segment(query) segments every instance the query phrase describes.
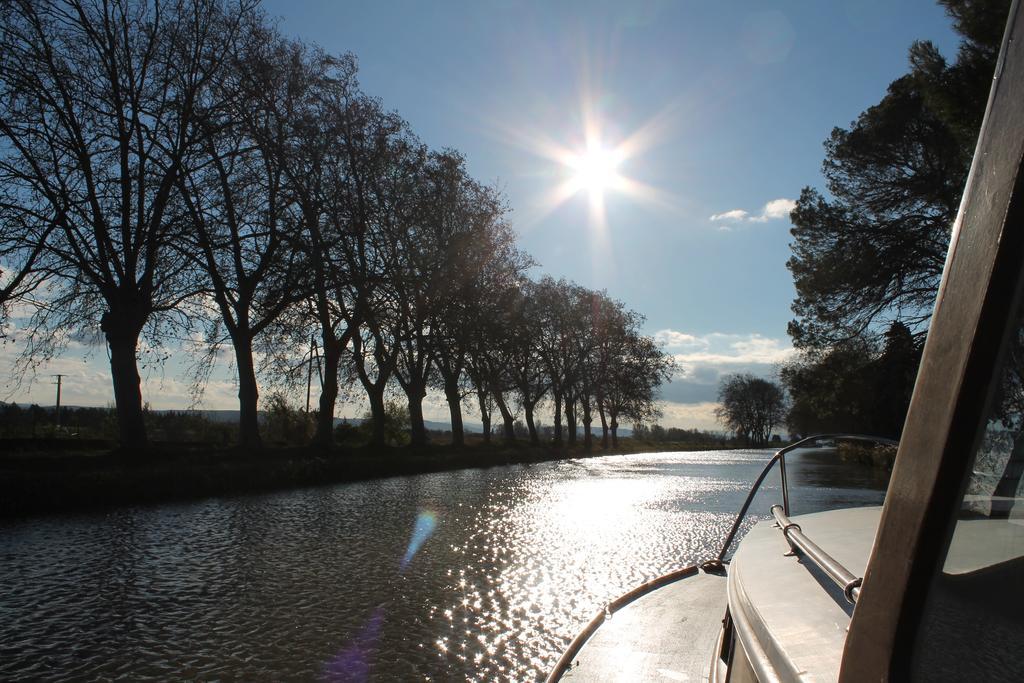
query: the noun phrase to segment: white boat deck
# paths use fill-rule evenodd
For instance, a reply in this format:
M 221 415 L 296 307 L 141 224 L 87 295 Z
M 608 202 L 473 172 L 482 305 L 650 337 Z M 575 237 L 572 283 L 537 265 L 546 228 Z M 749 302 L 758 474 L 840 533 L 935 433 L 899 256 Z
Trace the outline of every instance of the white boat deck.
M 853 606 L 847 602 L 841 590 L 812 563 L 799 556 L 787 555 L 790 549 L 781 531 L 771 520 L 757 524 L 742 541 L 729 567 L 729 578 L 703 573 L 666 585 L 628 604 L 602 625 L 584 645 L 561 680 L 594 682 L 629 681 L 707 681 L 726 605 L 726 596 L 738 639 L 760 681 L 832 681 L 837 678 Z M 807 536 L 854 575 L 863 576 L 880 519 L 881 507 L 838 510 L 792 517 Z
M 714 649 L 726 608 L 725 577 L 700 573 L 659 588 L 622 608 L 601 625 L 576 656 L 571 667 L 562 677 L 563 681 L 593 682 L 680 681 L 694 683 L 707 680 Z
M 757 524 L 742 541 L 730 565 L 728 585 L 730 610 L 736 625 L 737 635 L 761 681 L 833 681 L 837 679 L 852 608 L 836 585 L 805 558 L 785 555 L 790 549 L 780 529 L 770 520 Z M 804 534 L 856 576 L 863 577 L 882 510 L 874 507 L 839 510 L 792 517 L 792 521 L 799 524 Z

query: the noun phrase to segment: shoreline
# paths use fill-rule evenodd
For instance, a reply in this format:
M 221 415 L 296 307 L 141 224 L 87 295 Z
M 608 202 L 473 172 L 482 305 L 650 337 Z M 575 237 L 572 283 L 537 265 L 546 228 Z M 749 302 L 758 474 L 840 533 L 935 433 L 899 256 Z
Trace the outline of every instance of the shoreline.
M 0 455 L 0 518 L 11 519 L 50 514 L 107 510 L 128 506 L 157 504 L 370 480 L 438 472 L 636 453 L 720 450 L 733 447 L 678 443 L 626 442 L 617 448 L 584 450 L 582 446 L 474 445 L 457 448 L 445 444 L 418 449 L 396 447 L 373 451 L 369 448 L 320 450 L 306 447 L 265 447 L 258 451 L 155 443 L 144 454 L 109 448 L 102 443 L 86 448 L 79 442 L 37 444 L 19 443 L 25 449 Z

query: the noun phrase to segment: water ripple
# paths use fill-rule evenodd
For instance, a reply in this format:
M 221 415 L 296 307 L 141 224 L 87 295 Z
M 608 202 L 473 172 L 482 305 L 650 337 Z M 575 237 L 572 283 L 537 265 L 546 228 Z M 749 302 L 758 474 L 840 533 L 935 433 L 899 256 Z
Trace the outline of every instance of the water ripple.
M 638 583 L 715 554 L 739 504 L 768 454 L 760 450 L 620 456 L 415 476 L 262 495 L 13 522 L 0 526 L 0 679 L 49 679 L 406 680 L 534 680 L 542 678 L 577 631 L 607 602 Z M 874 504 L 881 496 L 861 482 L 850 487 L 819 463 L 791 475 L 811 510 L 833 503 Z M 769 501 L 757 501 L 754 512 L 764 516 Z M 779 484 L 768 481 L 769 497 Z

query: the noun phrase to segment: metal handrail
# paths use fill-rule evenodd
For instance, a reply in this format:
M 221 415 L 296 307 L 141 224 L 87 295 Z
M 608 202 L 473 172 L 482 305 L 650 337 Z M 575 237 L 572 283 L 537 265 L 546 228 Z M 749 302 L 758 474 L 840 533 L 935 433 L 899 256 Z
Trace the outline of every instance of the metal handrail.
M 850 603 L 856 603 L 859 596 L 862 578 L 854 575 L 841 564 L 812 541 L 803 533 L 799 524 L 793 523 L 784 512 L 781 505 L 773 505 L 771 509 L 772 514 L 793 551 L 799 550 L 841 588 L 845 596 Z
M 785 466 L 785 455 L 792 451 L 818 441 L 830 439 L 835 440 L 860 441 L 890 445 L 898 445 L 898 442 L 891 439 L 857 434 L 836 433 L 832 434 L 822 434 L 806 437 L 777 451 L 763 469 L 751 488 L 728 534 L 716 559 L 710 562 L 721 566 L 746 515 L 754 497 L 773 466 L 778 462 L 780 466 L 780 474 L 782 489 L 783 503 L 782 507 L 785 515 L 790 515 L 788 484 Z

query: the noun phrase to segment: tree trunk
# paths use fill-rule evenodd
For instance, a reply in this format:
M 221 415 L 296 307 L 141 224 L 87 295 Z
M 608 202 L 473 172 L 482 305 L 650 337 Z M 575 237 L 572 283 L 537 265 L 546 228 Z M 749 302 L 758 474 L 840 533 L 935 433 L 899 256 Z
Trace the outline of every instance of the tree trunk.
M 572 445 L 576 444 L 577 440 L 577 418 L 575 405 L 573 399 L 567 399 L 565 409 L 567 428 L 567 439 L 569 444 Z
M 582 405 L 583 415 L 583 424 L 584 430 L 583 435 L 584 447 L 587 452 L 591 451 L 593 446 L 593 439 L 591 431 L 591 427 L 593 419 L 589 404 L 589 402 L 584 401 Z
M 602 404 L 599 402 L 598 407 L 599 414 L 602 430 L 602 449 L 608 449 L 609 445 L 609 431 L 605 412 Z
M 338 381 L 338 374 L 343 345 L 335 336 L 333 331 L 325 331 L 322 336 L 323 350 L 323 367 L 322 388 L 319 403 L 319 410 L 316 429 L 313 440 L 314 444 L 327 450 L 334 444 L 334 411 L 339 390 Z
M 495 401 L 502 416 L 503 422 L 504 439 L 510 443 L 515 440 L 514 419 L 512 414 L 507 405 L 501 392 L 495 392 Z
M 449 407 L 451 422 L 452 445 L 459 447 L 463 446 L 465 442 L 463 420 L 461 410 L 461 404 L 462 396 L 457 383 L 449 382 L 445 382 L 445 389 L 446 398 Z
M 259 428 L 258 415 L 258 386 L 252 354 L 252 335 L 240 331 L 232 340 L 235 350 L 238 377 L 239 419 L 239 446 L 250 448 L 260 448 L 262 444 Z
M 371 439 L 371 445 L 375 447 L 386 447 L 386 412 L 384 398 L 384 386 L 377 387 L 371 384 L 363 386 L 367 393 L 368 399 L 370 406 L 372 426 Z
M 554 444 L 559 447 L 562 443 L 562 424 L 561 420 L 562 414 L 562 396 L 558 393 L 554 393 L 554 402 L 555 406 L 554 417 Z
M 407 391 L 408 402 L 411 425 L 411 442 L 413 446 L 424 446 L 428 443 L 428 439 L 424 422 L 422 406 L 422 402 L 425 395 L 425 388 L 412 384 Z
M 482 437 L 484 445 L 490 445 L 492 441 L 491 426 L 491 417 L 490 412 L 481 413 L 481 420 L 483 433 Z
M 481 421 L 483 430 L 483 443 L 489 445 L 491 442 L 491 411 L 487 403 L 487 393 L 483 391 L 478 390 L 477 395 L 480 408 Z
M 102 316 L 101 329 L 105 334 L 110 350 L 110 364 L 121 446 L 131 448 L 144 447 L 148 441 L 144 422 L 141 389 L 141 382 L 137 367 L 137 346 L 142 324 L 134 324 L 108 311 Z
M 539 438 L 533 417 L 533 413 L 534 405 L 530 404 L 524 405 L 525 411 L 525 419 L 528 427 L 530 444 L 534 445 L 539 445 Z
M 617 434 L 618 424 L 616 416 L 613 414 L 610 416 L 611 420 L 610 426 L 611 438 L 613 448 L 618 448 L 618 439 Z

